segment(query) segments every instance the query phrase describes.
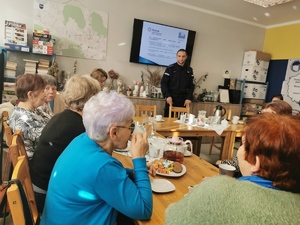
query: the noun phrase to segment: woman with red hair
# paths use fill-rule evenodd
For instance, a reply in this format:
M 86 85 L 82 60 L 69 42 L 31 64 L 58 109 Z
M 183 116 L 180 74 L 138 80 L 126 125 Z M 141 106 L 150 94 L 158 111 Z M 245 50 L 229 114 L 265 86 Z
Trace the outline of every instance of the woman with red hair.
M 243 176 L 237 179 L 223 175 L 209 178 L 204 181 L 199 185 L 195 186 L 189 194 L 180 201 L 169 206 L 166 212 L 166 225 L 196 224 L 200 223 L 207 224 L 300 224 L 300 140 L 299 136 L 300 130 L 300 121 L 299 117 L 288 115 L 281 115 L 270 113 L 264 113 L 264 114 L 251 117 L 246 122 L 245 129 L 245 133 L 242 139 L 242 144 L 237 153 L 240 169 Z

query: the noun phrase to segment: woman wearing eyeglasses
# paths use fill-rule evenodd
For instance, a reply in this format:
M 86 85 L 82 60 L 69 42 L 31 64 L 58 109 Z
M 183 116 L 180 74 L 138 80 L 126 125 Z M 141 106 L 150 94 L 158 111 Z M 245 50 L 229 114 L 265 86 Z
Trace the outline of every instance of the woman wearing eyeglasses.
M 90 99 L 85 105 L 83 111 L 83 121 L 86 131 L 74 139 L 68 146 L 60 156 L 55 165 L 50 180 L 41 225 L 52 224 L 65 224 L 90 225 L 94 224 L 103 225 L 115 225 L 118 211 L 131 219 L 146 220 L 151 217 L 153 204 L 152 199 L 152 193 L 145 156 L 148 149 L 147 133 L 132 134 L 132 121 L 135 114 L 135 109 L 131 101 L 123 95 L 115 93 L 107 93 L 103 91 Z M 115 149 L 123 149 L 127 147 L 127 142 L 131 136 L 131 143 L 130 152 L 132 157 L 133 169 L 125 169 L 121 163 L 111 155 Z
M 85 129 L 82 120 L 82 111 L 85 104 L 89 99 L 100 91 L 100 87 L 99 83 L 88 75 L 82 76 L 72 76 L 67 82 L 62 95 L 66 108 L 64 111 L 52 117 L 43 130 L 38 144 L 36 148 L 36 151 L 32 159 L 29 164 L 30 168 L 30 173 L 38 209 L 39 213 L 42 213 L 44 205 L 50 177 L 52 170 L 57 159 L 71 141 L 77 136 L 85 131 Z

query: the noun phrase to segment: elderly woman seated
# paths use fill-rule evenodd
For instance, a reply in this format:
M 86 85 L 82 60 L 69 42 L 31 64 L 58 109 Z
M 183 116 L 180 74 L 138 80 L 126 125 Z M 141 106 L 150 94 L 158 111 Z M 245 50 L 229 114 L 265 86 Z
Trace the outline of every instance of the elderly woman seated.
M 40 137 L 42 131 L 44 127 L 48 121 L 48 119 L 35 113 L 36 108 L 44 104 L 45 95 L 44 91 L 46 84 L 44 80 L 40 75 L 36 74 L 24 74 L 18 76 L 16 80 L 16 95 L 19 102 L 17 106 L 15 106 L 12 114 L 7 122 L 11 128 L 14 133 L 17 130 L 21 130 L 23 135 L 25 146 L 26 152 L 30 160 L 33 155 Z
M 102 91 L 105 85 L 105 83 L 108 77 L 107 73 L 102 69 L 101 68 L 98 68 L 94 69 L 91 73 L 91 77 L 92 77 L 98 81 L 100 85 L 101 89 Z
M 52 117 L 52 118 L 45 127 L 42 133 L 34 155 L 29 164 L 30 168 L 30 173 L 36 200 L 38 211 L 42 214 L 51 173 L 57 159 L 71 141 L 77 136 L 85 131 L 85 129 L 82 120 L 82 110 L 85 104 L 89 99 L 100 91 L 100 87 L 99 83 L 88 75 L 85 76 L 72 76 L 67 82 L 64 90 L 62 94 L 66 108 L 64 111 Z
M 300 218 L 300 140 L 299 136 L 300 130 L 300 120 L 296 116 L 288 115 L 279 115 L 271 113 L 265 113 L 250 118 L 246 122 L 245 134 L 242 139 L 243 144 L 238 151 L 238 162 L 243 176 L 237 180 L 228 176 L 224 175 L 208 178 L 200 184 L 194 187 L 190 193 L 180 201 L 169 206 L 166 212 L 166 225 L 199 224 L 293 224 L 299 224 Z
M 44 117 L 49 120 L 52 118 L 53 114 L 53 112 L 50 106 L 50 102 L 54 100 L 56 96 L 57 92 L 57 85 L 56 78 L 53 76 L 47 74 L 45 75 L 41 75 L 46 82 L 46 86 L 44 90 L 45 94 L 45 101 L 43 105 L 38 107 L 36 110 L 36 113 Z
M 41 225 L 52 224 L 93 224 L 114 225 L 119 212 L 130 218 L 135 219 L 144 220 L 149 219 L 152 213 L 152 193 L 145 156 L 148 149 L 147 133 L 132 134 L 134 128 L 132 124 L 135 113 L 135 109 L 131 101 L 123 95 L 115 93 L 107 93 L 103 91 L 90 99 L 85 105 L 83 111 L 83 123 L 87 132 L 78 136 L 70 143 L 57 160 L 52 172 L 46 198 Z M 123 149 L 127 147 L 127 142 L 131 136 L 131 142 L 130 151 L 132 158 L 134 169 L 125 169 L 121 163 L 111 155 L 115 149 Z
M 286 115 L 292 115 L 292 107 L 287 102 L 280 100 L 275 100 L 271 102 L 265 104 L 261 112 L 259 113 L 270 113 Z M 236 169 L 236 171 L 235 176 L 237 177 L 241 176 L 240 171 L 238 164 L 238 160 L 237 156 L 235 156 L 231 159 L 233 160 L 224 159 L 226 160 L 218 160 L 216 163 L 216 165 L 223 164 L 227 164 L 235 167 Z

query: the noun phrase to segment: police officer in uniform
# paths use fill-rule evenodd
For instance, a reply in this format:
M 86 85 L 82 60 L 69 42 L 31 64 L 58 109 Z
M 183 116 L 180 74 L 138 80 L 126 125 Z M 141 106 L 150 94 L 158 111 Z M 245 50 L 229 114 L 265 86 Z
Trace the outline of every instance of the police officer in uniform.
M 176 56 L 177 62 L 168 66 L 165 71 L 161 81 L 161 87 L 162 93 L 165 99 L 166 99 L 166 103 L 164 111 L 164 117 L 169 117 L 169 106 L 171 105 L 177 107 L 186 107 L 190 106 L 193 96 L 194 88 L 194 84 L 193 79 L 194 81 L 193 69 L 186 64 L 185 62 L 187 58 L 187 53 L 183 48 L 177 51 Z

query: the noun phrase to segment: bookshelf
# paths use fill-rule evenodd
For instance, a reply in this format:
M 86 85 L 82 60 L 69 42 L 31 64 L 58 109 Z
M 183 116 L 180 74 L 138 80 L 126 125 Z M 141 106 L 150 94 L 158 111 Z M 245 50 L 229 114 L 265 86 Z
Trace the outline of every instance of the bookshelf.
M 29 52 L 25 52 L 14 50 L 5 49 L 0 47 L 2 51 L 1 53 L 0 51 L 1 57 L 0 70 L 1 80 L 0 84 L 1 83 L 0 87 L 1 91 L 1 103 L 3 103 L 9 101 L 13 101 L 17 98 L 16 97 L 14 93 L 14 86 L 15 80 L 18 75 L 24 74 L 25 70 L 25 67 L 26 63 L 30 62 L 36 65 L 37 61 L 38 62 L 48 61 L 50 67 L 52 65 L 55 59 L 55 55 L 48 55 Z M 18 65 L 16 70 L 15 77 L 11 76 L 9 77 L 5 76 L 5 69 L 6 63 L 7 61 L 14 62 Z M 36 68 L 31 71 L 27 71 L 30 73 L 36 73 Z M 36 67 L 38 71 L 39 68 L 40 67 Z M 47 72 L 43 70 L 44 74 Z M 23 60 L 26 59 L 25 61 Z

